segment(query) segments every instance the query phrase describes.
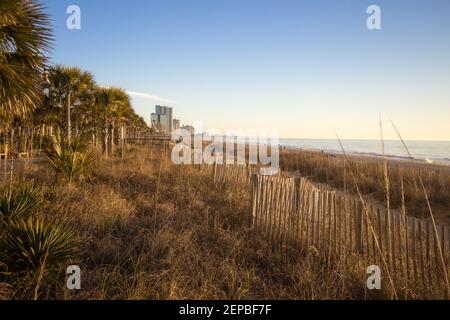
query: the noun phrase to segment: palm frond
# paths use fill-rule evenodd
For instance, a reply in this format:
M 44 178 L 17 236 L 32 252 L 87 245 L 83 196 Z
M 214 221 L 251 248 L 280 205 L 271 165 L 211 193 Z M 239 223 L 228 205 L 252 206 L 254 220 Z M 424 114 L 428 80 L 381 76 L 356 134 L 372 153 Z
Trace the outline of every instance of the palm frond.
M 3 236 L 0 240 L 0 258 L 7 267 L 9 272 L 18 272 L 37 271 L 44 262 L 48 270 L 70 259 L 74 256 L 78 244 L 75 238 L 75 233 L 73 228 L 58 221 L 47 221 L 33 217 L 26 220 L 20 219 L 12 221 L 7 225 Z
M 0 197 L 0 221 L 7 222 L 11 220 L 22 218 L 27 218 L 37 211 L 42 202 L 42 197 L 40 188 L 34 184 L 26 183 L 7 189 Z
M 47 59 L 45 55 L 51 49 L 52 35 L 49 16 L 44 11 L 44 6 L 35 0 L 0 0 L 0 116 L 5 117 L 17 116 L 21 117 L 27 115 L 39 105 L 43 97 L 43 72 Z
M 58 139 L 57 137 L 53 136 L 46 150 L 47 160 L 51 167 L 58 173 L 70 180 L 74 177 L 84 176 L 88 171 L 90 165 L 94 158 L 93 154 L 89 148 L 87 140 L 81 137 L 76 137 L 69 142 L 68 140 L 64 138 Z

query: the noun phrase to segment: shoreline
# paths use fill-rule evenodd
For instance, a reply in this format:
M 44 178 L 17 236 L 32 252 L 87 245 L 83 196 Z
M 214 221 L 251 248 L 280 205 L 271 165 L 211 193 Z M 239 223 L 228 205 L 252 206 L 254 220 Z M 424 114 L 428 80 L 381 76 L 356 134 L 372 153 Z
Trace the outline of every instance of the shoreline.
M 416 141 L 410 140 L 406 141 L 409 151 L 412 155 L 413 159 L 409 158 L 403 146 L 396 140 L 385 140 L 385 146 L 386 154 L 384 155 L 380 152 L 381 146 L 378 140 L 342 140 L 346 154 L 353 157 L 378 158 L 400 161 L 412 161 L 417 163 L 444 166 L 450 166 L 450 141 Z M 285 149 L 292 150 L 302 150 L 314 152 L 321 152 L 334 155 L 343 155 L 337 140 L 323 140 L 324 144 L 317 143 L 318 139 L 280 139 L 276 142 L 272 143 L 264 141 L 259 141 L 250 139 L 240 142 L 233 139 L 233 142 L 239 144 L 260 145 L 268 147 L 273 146 L 278 146 L 281 150 Z M 347 142 L 358 141 L 364 143 L 359 145 L 346 145 Z M 223 136 L 224 139 L 229 138 L 235 139 L 238 137 L 233 137 Z M 312 141 L 312 143 L 305 143 L 305 141 Z M 421 145 L 414 144 L 419 142 Z M 395 145 L 391 144 L 395 142 Z
M 385 155 L 373 152 L 346 151 L 346 155 L 353 158 L 369 159 L 376 160 L 382 160 L 386 159 L 391 161 L 414 164 L 429 166 L 437 166 L 448 167 L 450 170 L 450 160 L 435 160 L 416 158 L 413 157 L 412 159 L 408 157 L 389 154 L 385 154 Z M 325 150 L 317 148 L 312 148 L 292 146 L 288 146 L 280 144 L 280 148 L 282 148 L 282 150 L 299 151 L 315 152 L 320 153 L 327 154 L 335 156 L 343 156 L 342 151 L 332 150 Z

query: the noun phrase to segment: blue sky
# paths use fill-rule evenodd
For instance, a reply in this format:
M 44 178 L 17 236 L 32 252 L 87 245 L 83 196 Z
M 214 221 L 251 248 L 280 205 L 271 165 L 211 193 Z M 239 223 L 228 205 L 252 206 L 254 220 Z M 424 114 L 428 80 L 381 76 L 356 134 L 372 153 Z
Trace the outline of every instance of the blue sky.
M 231 129 L 279 129 L 283 138 L 333 138 L 336 129 L 343 138 L 377 139 L 379 135 L 379 113 L 387 122 L 393 119 L 406 139 L 435 140 L 450 140 L 450 0 L 417 1 L 313 0 L 306 1 L 298 0 L 110 0 L 45 0 L 54 23 L 56 43 L 52 56 L 52 62 L 80 66 L 93 72 L 100 84 L 124 87 L 130 91 L 159 96 L 161 100 L 133 96 L 134 108 L 148 120 L 156 103 L 174 106 L 176 115 L 184 124 L 202 120 L 204 128 Z M 367 8 L 371 4 L 380 5 L 382 17 L 382 30 L 370 31 L 366 28 Z M 77 4 L 82 12 L 82 30 L 66 29 L 66 7 Z M 386 137 L 395 138 L 393 130 L 386 128 Z

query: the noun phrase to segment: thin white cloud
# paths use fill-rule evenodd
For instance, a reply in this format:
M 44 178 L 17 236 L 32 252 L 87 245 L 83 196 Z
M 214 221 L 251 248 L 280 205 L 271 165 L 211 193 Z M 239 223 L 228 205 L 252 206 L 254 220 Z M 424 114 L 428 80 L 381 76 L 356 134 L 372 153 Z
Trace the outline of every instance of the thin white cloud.
M 127 90 L 127 92 L 130 96 L 134 97 L 141 98 L 163 102 L 170 103 L 176 103 L 176 101 L 175 101 L 157 96 L 151 94 L 138 92 L 132 91 Z

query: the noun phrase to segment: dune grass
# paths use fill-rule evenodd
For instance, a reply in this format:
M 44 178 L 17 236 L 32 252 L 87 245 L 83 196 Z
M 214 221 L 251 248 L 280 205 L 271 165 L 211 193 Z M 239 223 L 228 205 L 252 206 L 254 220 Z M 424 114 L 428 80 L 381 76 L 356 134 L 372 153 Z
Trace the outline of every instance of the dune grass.
M 425 219 L 429 218 L 428 202 L 432 206 L 436 222 L 450 224 L 450 198 L 447 193 L 450 188 L 450 167 L 420 163 L 414 163 L 410 161 L 387 160 L 367 157 L 349 157 L 345 160 L 344 156 L 312 151 L 300 150 L 283 150 L 280 154 L 280 165 L 283 170 L 296 172 L 318 183 L 324 183 L 336 188 L 358 195 L 357 191 L 349 170 L 353 172 L 361 193 L 386 206 L 386 184 L 389 185 L 389 193 L 390 205 L 392 209 L 402 209 L 403 204 L 405 212 L 409 215 Z M 421 184 L 421 180 L 428 195 L 428 201 Z
M 214 188 L 212 178 L 195 166 L 173 166 L 166 153 L 156 147 L 132 147 L 124 157 L 98 160 L 89 179 L 75 183 L 69 189 L 63 181 L 56 183 L 51 169 L 43 163 L 26 175 L 27 180 L 33 180 L 41 185 L 44 196 L 42 215 L 61 220 L 74 228 L 80 245 L 76 257 L 71 263 L 80 265 L 82 272 L 82 290 L 70 293 L 65 287 L 65 268 L 56 276 L 41 280 L 39 298 L 44 299 L 360 299 L 389 297 L 384 291 L 369 294 L 365 287 L 366 274 L 358 267 L 343 266 L 338 260 L 329 262 L 313 248 L 302 248 L 291 244 L 275 251 L 268 241 L 256 234 L 248 223 L 249 205 L 249 194 L 245 189 L 226 186 Z M 0 281 L 0 295 L 4 298 L 33 298 L 15 284 Z

